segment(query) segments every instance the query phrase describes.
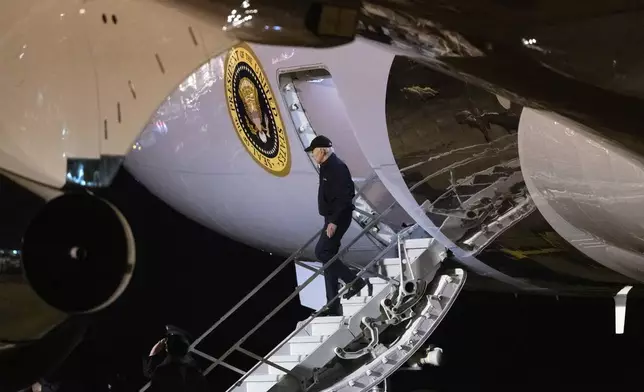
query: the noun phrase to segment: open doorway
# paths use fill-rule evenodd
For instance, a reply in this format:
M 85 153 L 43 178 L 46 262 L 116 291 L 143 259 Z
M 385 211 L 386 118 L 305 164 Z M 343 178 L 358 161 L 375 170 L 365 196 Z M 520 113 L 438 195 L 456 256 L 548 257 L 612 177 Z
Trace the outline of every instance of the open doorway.
M 280 76 L 280 89 L 297 132 L 303 150 L 318 135 L 325 135 L 333 141 L 334 151 L 348 166 L 352 174 L 357 190 L 362 190 L 362 194 L 355 199 L 356 209 L 354 219 L 364 227 L 380 212 L 385 209 L 395 201 L 386 188 L 379 180 L 363 153 L 357 140 L 345 107 L 330 73 L 322 66 L 283 73 Z M 386 246 L 394 237 L 404 221 L 410 222 L 407 214 L 400 208 L 396 211 L 392 211 L 369 235 L 382 246 Z M 318 169 L 311 156 L 311 164 Z

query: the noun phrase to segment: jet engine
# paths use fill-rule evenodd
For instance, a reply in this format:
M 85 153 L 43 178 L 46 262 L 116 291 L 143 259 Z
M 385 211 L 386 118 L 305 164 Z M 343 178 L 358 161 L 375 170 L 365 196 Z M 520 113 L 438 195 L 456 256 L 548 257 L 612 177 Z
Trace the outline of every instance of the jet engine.
M 116 207 L 107 201 L 85 191 L 76 193 L 66 193 L 47 202 L 30 223 L 24 234 L 21 251 L 0 253 L 0 314 L 4 317 L 0 323 L 0 366 L 3 370 L 0 380 L 0 391 L 23 389 L 39 378 L 55 370 L 81 341 L 90 315 L 112 304 L 125 290 L 133 273 L 135 262 L 135 246 L 132 231 L 126 219 Z
M 65 194 L 50 201 L 32 222 L 24 235 L 22 249 L 22 264 L 25 278 L 41 299 L 53 307 L 68 314 L 90 313 L 104 308 L 114 302 L 125 289 L 132 275 L 135 259 L 134 240 L 128 222 L 116 207 L 104 200 L 87 193 Z

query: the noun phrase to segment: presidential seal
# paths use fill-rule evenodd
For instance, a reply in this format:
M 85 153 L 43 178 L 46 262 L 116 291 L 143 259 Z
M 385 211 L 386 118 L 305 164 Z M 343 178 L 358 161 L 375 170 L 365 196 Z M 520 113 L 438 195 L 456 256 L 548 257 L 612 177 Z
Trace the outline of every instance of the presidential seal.
M 277 176 L 285 176 L 290 172 L 291 161 L 288 140 L 277 104 L 268 80 L 257 58 L 248 45 L 242 44 L 231 49 L 225 59 L 225 90 L 229 112 L 234 127 L 242 143 L 255 160 L 267 171 Z

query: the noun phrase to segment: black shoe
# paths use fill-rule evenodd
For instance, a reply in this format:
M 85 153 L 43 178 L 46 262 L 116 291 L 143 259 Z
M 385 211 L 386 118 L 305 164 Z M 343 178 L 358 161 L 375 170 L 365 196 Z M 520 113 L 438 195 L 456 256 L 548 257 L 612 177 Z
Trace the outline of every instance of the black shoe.
M 344 299 L 349 299 L 360 293 L 361 290 L 367 285 L 367 281 L 363 279 L 359 279 L 361 280 L 356 281 L 343 296 Z

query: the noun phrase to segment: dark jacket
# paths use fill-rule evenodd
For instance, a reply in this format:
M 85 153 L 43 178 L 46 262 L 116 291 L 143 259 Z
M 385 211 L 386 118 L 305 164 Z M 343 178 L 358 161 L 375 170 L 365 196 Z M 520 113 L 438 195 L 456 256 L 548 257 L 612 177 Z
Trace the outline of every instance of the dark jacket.
M 327 222 L 337 224 L 339 217 L 345 213 L 349 213 L 354 209 L 353 198 L 355 195 L 355 186 L 351 177 L 350 171 L 344 162 L 334 154 L 331 154 L 326 161 L 320 164 L 318 198 L 318 206 L 319 214 L 324 217 Z
M 149 358 L 147 362 L 145 371 L 146 375 L 151 378 L 151 383 L 150 392 L 209 392 L 207 381 L 201 373 L 196 363 L 192 357 L 188 355 L 182 358 L 173 358 L 168 356 L 158 355 Z

